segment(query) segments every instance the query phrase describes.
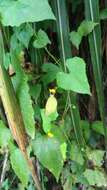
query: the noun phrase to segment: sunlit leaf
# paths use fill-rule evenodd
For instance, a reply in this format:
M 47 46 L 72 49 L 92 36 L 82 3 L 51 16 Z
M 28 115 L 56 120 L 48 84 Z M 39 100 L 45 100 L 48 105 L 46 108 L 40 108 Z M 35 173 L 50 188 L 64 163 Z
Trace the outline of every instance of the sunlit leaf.
M 49 39 L 47 34 L 42 30 L 40 29 L 37 34 L 36 38 L 33 44 L 35 48 L 39 48 L 37 49 L 45 47 L 46 45 L 51 43 Z
M 69 73 L 59 72 L 57 75 L 57 82 L 58 86 L 66 90 L 72 90 L 72 91 L 84 94 L 90 94 L 90 91 L 88 82 L 86 74 L 86 68 L 84 60 L 78 57 L 74 57 L 74 58 L 67 59 L 66 64 L 69 71 Z
M 20 0 L 16 1 L 12 0 L 0 0 L 0 14 L 1 12 L 2 21 L 3 25 L 8 26 L 18 26 L 22 24 L 22 23 L 29 22 L 36 22 L 48 19 L 55 19 L 55 18 L 49 5 L 47 0 L 28 0 Z

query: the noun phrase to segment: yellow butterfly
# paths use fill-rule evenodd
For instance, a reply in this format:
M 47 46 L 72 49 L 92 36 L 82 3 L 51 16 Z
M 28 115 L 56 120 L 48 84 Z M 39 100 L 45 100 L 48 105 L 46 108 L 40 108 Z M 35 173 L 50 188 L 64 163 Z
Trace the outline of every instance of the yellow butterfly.
M 56 91 L 55 89 L 50 89 L 49 92 L 50 90 L 50 95 L 46 103 L 45 110 L 46 115 L 49 115 L 57 111 L 57 101 L 54 95 L 55 95 Z

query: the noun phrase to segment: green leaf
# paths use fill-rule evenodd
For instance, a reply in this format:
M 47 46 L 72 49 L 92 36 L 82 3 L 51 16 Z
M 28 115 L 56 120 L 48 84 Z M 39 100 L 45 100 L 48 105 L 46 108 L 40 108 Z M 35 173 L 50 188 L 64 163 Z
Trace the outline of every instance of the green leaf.
M 66 158 L 66 154 L 67 148 L 67 144 L 65 142 L 60 145 L 60 149 L 62 154 L 62 156 L 65 162 Z
M 72 160 L 80 164 L 81 165 L 83 165 L 84 161 L 82 154 L 79 149 L 77 144 L 73 141 L 70 148 L 70 156 L 71 160 Z
M 104 173 L 96 169 L 97 170 L 86 169 L 86 172 L 85 170 L 84 175 L 87 180 L 89 184 L 90 185 L 94 186 L 95 185 L 98 187 L 102 187 L 103 186 L 107 187 L 107 178 L 104 174 Z
M 41 85 L 39 84 L 33 84 L 35 85 L 31 84 L 30 87 L 30 94 L 35 101 L 37 101 L 38 97 L 39 98 L 41 91 Z
M 15 29 L 15 34 L 18 40 L 27 48 L 28 48 L 29 42 L 31 38 L 33 35 L 33 30 L 30 24 L 28 24 L 28 23 L 20 27 L 16 28 Z
M 93 161 L 95 166 L 101 167 L 104 155 L 104 151 L 102 150 L 94 150 L 88 153 L 88 159 L 92 160 Z
M 10 59 L 10 54 L 8 53 L 6 53 L 4 59 L 4 66 L 6 70 L 8 69 L 11 62 Z
M 85 5 L 85 9 L 86 19 L 89 20 L 93 20 L 91 21 L 99 23 L 94 29 L 92 33 L 88 36 L 89 40 L 90 53 L 92 65 L 93 70 L 93 74 L 95 82 L 96 89 L 98 101 L 98 103 L 100 114 L 101 119 L 103 122 L 104 131 L 105 137 L 105 142 L 106 146 L 105 148 L 107 152 L 107 129 L 105 121 L 105 103 L 104 98 L 105 100 L 103 87 L 102 72 L 102 57 L 101 52 L 102 46 L 101 33 L 101 29 L 99 17 L 99 0 L 94 1 L 92 0 L 86 0 L 88 1 L 84 1 Z
M 63 165 L 63 160 L 62 155 L 60 149 L 60 145 L 58 141 L 53 137 L 49 138 L 50 137 L 41 136 L 39 138 L 38 136 L 34 142 L 33 140 L 33 146 L 34 154 L 37 156 L 38 160 L 44 165 L 42 166 L 46 167 L 56 178 L 58 182 L 59 176 L 60 175 Z
M 47 44 L 51 44 L 51 42 L 48 37 L 48 36 L 44 31 L 40 29 L 37 34 L 36 39 L 33 44 L 34 47 L 39 49 L 40 48 L 44 48 Z
M 79 49 L 79 46 L 81 42 L 82 38 L 82 37 L 78 32 L 72 31 L 70 34 L 70 40 L 74 46 L 78 49 Z
M 103 19 L 107 19 L 107 8 L 103 9 L 100 13 L 100 19 L 105 20 Z
M 86 36 L 90 33 L 91 33 L 95 26 L 99 24 L 92 21 L 88 21 L 84 20 L 80 25 L 78 28 L 78 33 L 82 36 Z
M 73 182 L 72 175 L 69 175 L 66 180 L 64 184 L 63 185 L 63 190 L 72 190 L 72 184 Z
M 92 123 L 91 128 L 98 133 L 102 135 L 104 135 L 104 131 L 103 124 L 101 121 L 96 121 Z
M 20 0 L 16 1 L 12 0 L 0 0 L 0 11 L 2 19 L 2 24 L 6 26 L 18 26 L 22 24 L 22 23 L 29 22 L 35 22 L 42 21 L 48 19 L 54 19 L 55 21 L 55 18 L 49 5 L 47 0 L 28 0 Z
M 35 127 L 34 114 L 34 110 L 33 110 L 31 98 L 29 92 L 28 80 L 26 75 L 23 70 L 22 70 L 20 61 L 18 57 L 15 53 L 12 53 L 11 56 L 12 60 L 12 64 L 14 68 L 16 74 L 13 78 L 12 76 L 12 81 L 18 98 L 20 105 L 23 118 L 26 130 L 28 134 L 31 138 L 34 138 L 35 134 Z
M 45 110 L 46 109 L 41 109 L 41 115 L 43 123 L 43 129 L 45 133 L 47 133 L 51 130 L 52 126 L 51 122 L 55 120 L 56 120 L 57 116 L 58 116 L 57 112 L 53 113 L 49 115 L 46 115 Z
M 59 72 L 57 75 L 57 81 L 58 87 L 60 87 L 66 90 L 72 90 L 72 91 L 84 94 L 90 94 L 90 91 L 88 82 L 86 74 L 86 68 L 84 60 L 78 57 L 74 57 L 74 58 L 67 59 L 66 64 L 69 71 L 69 73 Z
M 27 163 L 26 162 L 26 161 L 21 152 L 17 147 L 16 149 L 13 150 L 15 151 L 11 151 L 10 159 L 12 167 L 14 171 L 24 186 L 27 186 L 29 179 L 29 175 L 30 175 Z
M 89 140 L 91 133 L 90 126 L 89 122 L 85 120 L 81 120 L 81 128 L 82 126 L 84 136 L 87 142 Z
M 66 140 L 66 134 L 67 136 L 65 129 L 66 126 L 60 125 L 62 126 L 52 125 L 51 131 L 50 131 L 58 141 L 62 144 L 65 142 L 66 142 L 67 138 Z
M 46 73 L 42 76 L 42 80 L 44 84 L 48 84 L 56 79 L 56 76 L 59 71 L 61 71 L 61 69 L 56 65 L 52 63 L 46 63 L 44 64 L 43 64 L 42 68 L 43 72 L 44 72 Z
M 0 147 L 2 147 L 2 148 L 7 146 L 12 139 L 11 133 L 9 129 L 4 125 L 3 121 L 0 120 Z
M 21 42 L 20 44 L 15 33 L 11 36 L 10 43 L 11 50 L 14 50 L 19 52 L 19 51 L 23 50 L 23 46 Z

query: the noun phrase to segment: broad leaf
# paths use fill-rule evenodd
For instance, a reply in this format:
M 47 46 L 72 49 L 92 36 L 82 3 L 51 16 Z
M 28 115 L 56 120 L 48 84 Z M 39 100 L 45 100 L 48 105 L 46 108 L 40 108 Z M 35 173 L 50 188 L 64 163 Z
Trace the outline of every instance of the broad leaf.
M 49 40 L 48 36 L 44 31 L 40 29 L 37 34 L 36 38 L 33 44 L 35 48 L 39 48 L 37 49 L 41 48 L 44 48 L 47 44 L 51 44 L 50 40 Z
M 81 120 L 81 126 L 83 130 L 84 138 L 85 136 L 86 141 L 88 141 L 91 135 L 91 131 L 89 122 L 86 120 Z
M 16 28 L 15 29 L 15 34 L 17 38 L 20 42 L 21 43 L 27 48 L 28 48 L 29 43 L 30 39 L 33 35 L 33 30 L 30 24 L 26 24 L 20 27 Z
M 94 151 L 90 151 L 88 155 L 88 159 L 92 160 L 93 161 L 95 166 L 101 167 L 104 155 L 104 151 L 102 150 L 92 150 Z
M 0 147 L 2 147 L 2 148 L 7 146 L 10 141 L 11 140 L 12 140 L 11 132 L 10 131 L 4 124 L 0 119 Z
M 96 121 L 92 123 L 91 128 L 98 133 L 102 135 L 104 135 L 104 131 L 103 124 L 101 121 Z
M 52 63 L 45 63 L 44 65 L 43 63 L 42 69 L 44 73 L 43 77 L 42 75 L 42 80 L 45 85 L 48 84 L 56 79 L 56 76 L 59 71 L 61 71 L 61 69 L 56 65 Z
M 60 147 L 60 148 L 64 162 L 66 160 L 66 156 L 67 148 L 67 144 L 65 142 L 61 144 Z
M 57 116 L 58 116 L 57 112 L 53 113 L 49 115 L 46 115 L 45 110 L 46 109 L 41 109 L 41 114 L 43 125 L 43 129 L 45 133 L 47 133 L 51 130 L 52 126 L 52 123 L 51 122 L 55 120 L 56 120 Z
M 82 40 L 83 36 L 87 36 L 90 32 L 91 33 L 94 28 L 98 23 L 95 23 L 91 21 L 88 21 L 84 20 L 80 25 L 78 28 L 77 33 L 76 31 L 72 31 L 70 34 L 70 40 L 74 46 L 78 49 L 79 49 L 79 46 Z
M 39 84 L 31 84 L 30 87 L 30 94 L 35 101 L 37 101 L 38 97 L 39 98 L 41 91 L 41 85 Z
M 37 157 L 38 159 L 43 165 L 45 167 L 55 176 L 58 181 L 59 177 L 59 176 L 61 172 L 63 165 L 63 159 L 60 149 L 60 145 L 58 141 L 53 137 L 49 138 L 50 137 L 41 136 L 39 138 L 38 136 L 34 142 L 33 140 L 33 147 L 34 153 Z
M 104 173 L 96 169 L 97 170 L 86 169 L 86 172 L 85 170 L 84 175 L 87 180 L 89 184 L 90 185 L 94 186 L 97 185 L 97 187 L 102 187 L 103 186 L 107 187 L 107 178 L 104 174 Z
M 92 21 L 86 21 L 84 20 L 80 25 L 78 28 L 78 33 L 82 36 L 86 36 L 90 33 L 91 33 L 95 26 L 99 24 Z
M 77 49 L 79 49 L 79 46 L 81 42 L 82 38 L 82 37 L 78 32 L 72 31 L 70 34 L 70 40 L 74 46 L 76 46 Z
M 58 141 L 62 144 L 67 141 L 66 135 L 65 126 L 61 125 L 62 126 L 52 125 L 51 131 L 50 131 L 54 136 L 57 140 L 58 138 Z
M 0 0 L 0 11 L 2 20 L 2 24 L 6 26 L 18 26 L 22 24 L 22 23 L 29 22 L 36 22 L 48 19 L 55 19 L 55 18 L 49 5 L 47 0 L 28 0 L 20 0 L 16 1 L 12 0 Z
M 82 154 L 79 149 L 77 144 L 74 142 L 72 142 L 70 149 L 70 156 L 71 160 L 72 160 L 80 164 L 81 165 L 83 165 L 84 161 Z
M 12 79 L 13 84 L 19 101 L 20 105 L 23 118 L 26 130 L 29 136 L 30 135 L 33 139 L 35 135 L 35 127 L 34 114 L 34 110 L 33 110 L 31 98 L 29 92 L 28 80 L 27 77 L 23 71 L 21 67 L 21 65 L 20 60 L 19 60 L 17 55 L 14 53 L 13 52 L 11 56 L 12 58 L 12 64 L 15 70 L 16 74 Z
M 72 90 L 72 91 L 84 94 L 90 94 L 90 91 L 88 82 L 86 74 L 86 68 L 84 60 L 78 57 L 74 57 L 74 58 L 67 59 L 66 64 L 69 71 L 69 73 L 59 72 L 57 75 L 57 81 L 58 87 L 60 87 L 66 90 Z
M 21 152 L 17 147 L 16 149 L 15 149 L 12 151 L 11 152 L 10 159 L 12 167 L 18 177 L 21 181 L 24 186 L 27 186 L 29 179 L 29 175 L 30 175 L 27 163 Z

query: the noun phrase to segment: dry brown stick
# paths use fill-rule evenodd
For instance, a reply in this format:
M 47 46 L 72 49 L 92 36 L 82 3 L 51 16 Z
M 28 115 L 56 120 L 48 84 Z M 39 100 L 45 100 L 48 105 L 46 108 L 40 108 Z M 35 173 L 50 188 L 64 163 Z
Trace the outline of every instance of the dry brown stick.
M 0 32 L 0 94 L 1 98 L 4 108 L 6 116 L 8 121 L 9 127 L 10 128 L 14 138 L 16 141 L 27 162 L 33 178 L 36 186 L 37 190 L 41 190 L 41 186 L 39 180 L 35 171 L 35 169 L 31 159 L 29 157 L 27 153 L 27 148 L 26 150 L 27 144 L 27 136 L 25 131 L 24 124 L 20 108 L 16 97 L 12 83 L 10 78 L 8 74 L 3 65 L 3 56 L 4 56 L 2 35 Z

